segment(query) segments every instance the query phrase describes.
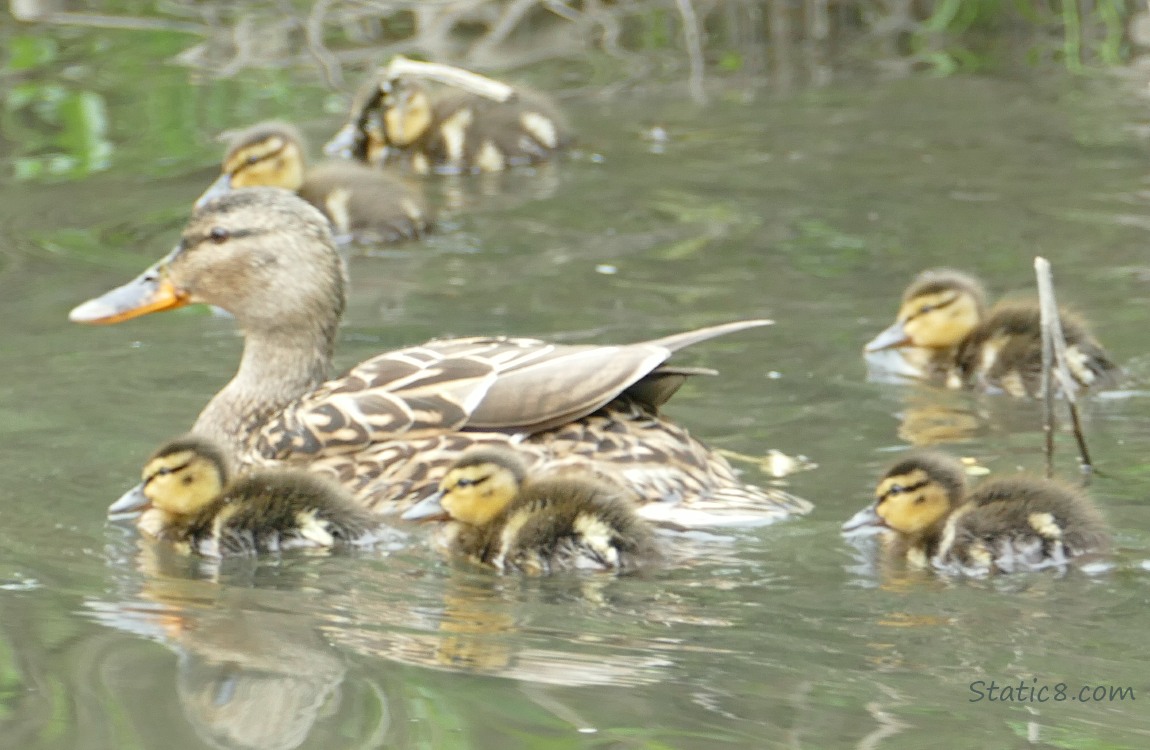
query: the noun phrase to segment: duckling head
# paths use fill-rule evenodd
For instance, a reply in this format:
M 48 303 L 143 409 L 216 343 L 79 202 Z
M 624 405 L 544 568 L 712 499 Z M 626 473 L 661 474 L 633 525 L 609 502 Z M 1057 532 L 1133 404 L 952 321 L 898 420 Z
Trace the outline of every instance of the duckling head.
M 986 312 L 985 292 L 980 282 L 972 276 L 949 269 L 933 269 L 922 273 L 907 287 L 895 322 L 866 345 L 864 352 L 871 353 L 893 348 L 912 347 L 941 350 L 957 347 L 979 324 Z
M 196 201 L 195 207 L 200 207 L 209 200 L 237 188 L 252 187 L 277 187 L 293 191 L 298 191 L 303 182 L 305 166 L 303 138 L 294 127 L 286 123 L 273 121 L 261 123 L 234 133 L 229 137 L 220 176 Z
M 198 512 L 221 494 L 229 476 L 228 463 L 221 450 L 210 441 L 191 434 L 169 442 L 156 451 L 146 463 L 142 473 L 142 493 L 151 506 L 173 516 L 186 516 Z
M 907 536 L 919 536 L 940 528 L 953 509 L 963 502 L 965 491 L 965 469 L 959 461 L 945 454 L 931 451 L 914 451 L 903 458 L 885 473 L 876 487 L 874 504 L 857 513 L 842 526 L 844 533 L 868 527 L 885 528 Z
M 465 452 L 449 469 L 440 483 L 438 492 L 413 507 L 402 515 L 404 520 L 416 520 L 446 517 L 473 526 L 481 526 L 491 521 L 517 497 L 526 475 L 526 466 L 514 451 L 504 448 L 478 447 Z
M 238 324 L 249 334 L 257 333 L 286 345 L 295 341 L 329 351 L 344 304 L 343 265 L 335 248 L 327 217 L 289 191 L 271 188 L 254 188 L 225 194 L 196 209 L 175 249 L 132 281 L 75 308 L 69 315 L 73 322 L 114 323 L 150 313 L 200 302 L 219 306 L 236 316 Z
M 353 102 L 348 121 L 324 147 L 324 153 L 328 156 L 357 159 L 374 164 L 388 146 L 407 147 L 423 136 L 432 126 L 434 117 L 431 96 L 424 87 L 410 80 L 390 78 L 382 72 L 360 89 Z

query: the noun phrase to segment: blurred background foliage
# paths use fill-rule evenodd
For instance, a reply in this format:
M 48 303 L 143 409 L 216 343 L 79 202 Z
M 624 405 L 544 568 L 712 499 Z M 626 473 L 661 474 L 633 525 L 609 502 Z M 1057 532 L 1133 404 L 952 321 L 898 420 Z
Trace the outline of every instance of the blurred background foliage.
M 277 111 L 312 112 L 329 118 L 339 111 L 363 70 L 400 54 L 456 64 L 541 85 L 552 91 L 608 97 L 638 86 L 671 85 L 700 102 L 719 84 L 751 98 L 763 90 L 782 91 L 866 75 L 895 76 L 1001 70 L 1020 65 L 1058 67 L 1081 73 L 1111 69 L 1133 62 L 1150 45 L 1146 7 L 1129 0 L 351 0 L 105 0 L 9 0 L 8 16 L 0 25 L 0 137 L 14 180 L 72 179 L 109 167 L 118 128 L 139 137 L 134 122 L 110 122 L 109 110 L 148 119 L 150 143 L 129 166 L 139 175 L 154 174 L 216 149 L 206 134 Z M 233 80 L 242 73 L 247 93 L 255 79 L 259 96 L 241 95 Z M 315 87 L 299 86 L 300 76 L 314 78 Z M 129 149 L 116 154 L 119 161 L 134 159 Z

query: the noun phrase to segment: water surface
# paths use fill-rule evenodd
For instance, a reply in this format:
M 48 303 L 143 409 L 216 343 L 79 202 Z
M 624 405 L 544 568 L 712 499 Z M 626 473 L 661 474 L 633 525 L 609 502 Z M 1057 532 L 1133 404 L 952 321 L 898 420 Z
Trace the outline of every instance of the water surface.
M 104 101 L 106 161 L 80 173 L 19 177 L 54 147 L 6 133 L 12 151 L 0 179 L 0 314 L 8 324 L 0 354 L 0 477 L 0 745 L 25 748 L 382 747 L 474 748 L 963 747 L 1143 748 L 1150 742 L 1150 662 L 1141 643 L 1149 584 L 1150 402 L 1142 388 L 1150 310 L 1145 159 L 1141 104 L 1120 81 L 953 78 L 832 87 L 780 97 L 719 96 L 700 110 L 676 90 L 603 102 L 589 97 L 565 102 L 582 136 L 582 153 L 557 168 L 480 180 L 431 181 L 445 231 L 421 245 L 360 249 L 351 261 L 351 299 L 337 362 L 345 367 L 377 351 L 440 336 L 487 333 L 543 336 L 566 342 L 624 342 L 742 317 L 773 317 L 778 325 L 701 345 L 682 359 L 723 373 L 687 384 L 667 411 L 710 444 L 753 457 L 771 448 L 811 457 L 819 468 L 789 478 L 789 488 L 817 503 L 807 520 L 682 542 L 683 562 L 643 577 L 520 580 L 442 564 L 419 544 L 385 554 L 292 558 L 211 568 L 139 542 L 132 527 L 107 523 L 102 509 L 130 484 L 153 446 L 185 428 L 232 372 L 241 346 L 230 321 L 191 309 L 94 330 L 66 323 L 69 308 L 133 275 L 169 249 L 219 155 L 210 137 L 223 128 L 294 111 L 317 142 L 336 128 L 338 115 L 314 115 L 325 96 L 305 81 L 269 92 L 260 76 L 192 85 L 179 69 L 64 79 Z M 902 287 L 921 268 L 950 264 L 984 276 L 995 294 L 1030 286 L 1034 253 L 1052 259 L 1062 300 L 1088 313 L 1113 354 L 1136 375 L 1129 390 L 1089 401 L 1088 432 L 1102 471 L 1093 491 L 1118 532 L 1113 572 L 951 582 L 923 574 L 884 579 L 836 530 L 864 502 L 880 468 L 912 440 L 938 440 L 1000 472 L 1042 467 L 1040 413 L 1034 404 L 865 382 L 859 348 L 893 316 Z M 1133 687 L 1136 701 L 972 702 L 974 681 Z M 1060 471 L 1073 475 L 1072 441 L 1060 434 Z M 671 136 L 660 150 L 642 136 L 654 124 Z M 752 462 L 743 464 L 750 481 L 771 482 Z M 181 101 L 181 117 L 149 101 Z M 59 69 L 49 66 L 31 77 L 50 81 Z

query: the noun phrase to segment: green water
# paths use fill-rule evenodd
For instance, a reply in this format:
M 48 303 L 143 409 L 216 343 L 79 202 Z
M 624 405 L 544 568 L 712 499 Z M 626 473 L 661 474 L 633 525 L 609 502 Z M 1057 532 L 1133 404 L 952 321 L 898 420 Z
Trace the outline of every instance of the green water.
M 736 91 L 699 110 L 680 91 L 564 102 L 581 135 L 582 155 L 543 173 L 429 183 L 445 229 L 424 244 L 362 250 L 351 260 L 352 295 L 337 361 L 344 367 L 380 350 L 437 336 L 508 333 L 576 342 L 626 342 L 736 318 L 770 316 L 778 325 L 699 346 L 683 359 L 723 373 L 687 384 L 668 412 L 714 446 L 756 456 L 771 448 L 811 457 L 819 468 L 789 478 L 789 489 L 817 503 L 809 519 L 681 543 L 684 562 L 640 577 L 522 580 L 447 568 L 418 544 L 388 555 L 309 557 L 227 565 L 216 573 L 139 543 L 132 527 L 106 523 L 103 508 L 134 480 L 142 460 L 159 441 L 183 430 L 235 368 L 240 344 L 229 321 L 192 309 L 94 330 L 66 323 L 70 307 L 127 279 L 171 247 L 194 199 L 213 176 L 217 131 L 267 116 L 296 117 L 318 143 L 340 120 L 321 111 L 327 95 L 282 71 L 193 84 L 180 67 L 81 64 L 100 34 L 85 36 L 10 80 L 61 89 L 71 115 L 6 99 L 0 191 L 0 477 L 0 746 L 16 748 L 735 748 L 1142 748 L 1150 745 L 1150 661 L 1141 642 L 1150 588 L 1150 402 L 1144 389 L 1150 281 L 1144 103 L 1120 80 L 954 78 L 853 84 L 747 101 Z M 1088 434 L 1102 471 L 1093 490 L 1118 534 L 1112 572 L 975 581 L 879 577 L 837 527 L 866 501 L 876 475 L 913 432 L 944 431 L 954 449 L 1000 471 L 1042 466 L 1040 418 L 1033 404 L 865 382 L 860 347 L 893 316 L 902 287 L 920 269 L 945 263 L 983 275 L 995 293 L 1030 286 L 1034 253 L 1052 259 L 1062 300 L 1089 314 L 1106 346 L 1135 375 L 1130 388 L 1088 402 Z M 1032 685 L 1133 687 L 1134 701 L 971 702 L 973 681 Z M 179 48 L 161 35 L 138 35 L 162 59 Z M 671 134 L 662 154 L 641 136 L 656 123 Z M 1073 473 L 1072 441 L 1060 435 L 1060 469 Z M 749 480 L 771 481 L 746 463 Z

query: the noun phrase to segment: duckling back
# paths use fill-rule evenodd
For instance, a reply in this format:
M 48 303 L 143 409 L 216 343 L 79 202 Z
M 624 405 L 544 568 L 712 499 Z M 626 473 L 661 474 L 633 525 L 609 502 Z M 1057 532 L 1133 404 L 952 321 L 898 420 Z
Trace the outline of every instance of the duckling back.
M 517 570 L 533 574 L 544 574 L 557 570 L 589 569 L 596 570 L 628 570 L 661 557 L 652 526 L 636 514 L 634 504 L 625 493 L 612 485 L 582 477 L 555 477 L 529 480 L 498 522 L 476 530 L 474 539 L 459 538 L 460 546 L 472 546 L 480 559 L 502 570 Z
M 230 484 L 214 502 L 189 519 L 179 522 L 167 535 L 190 546 L 191 550 L 210 557 L 248 555 L 307 547 L 364 546 L 373 544 L 381 538 L 384 527 L 378 518 L 360 506 L 340 488 L 319 476 L 302 471 L 269 470 L 240 477 Z
M 398 160 L 417 173 L 442 172 L 495 172 L 514 166 L 532 164 L 549 159 L 569 144 L 571 139 L 569 130 L 557 107 L 541 94 L 517 88 L 515 97 L 508 102 L 498 102 L 472 93 L 452 91 L 437 95 L 432 101 L 432 122 L 421 137 L 407 146 L 389 148 L 389 160 Z
M 960 345 L 956 354 L 951 385 L 984 388 L 998 388 L 1013 396 L 1036 396 L 1042 393 L 1042 359 L 1041 314 L 1036 302 L 1018 301 L 999 304 L 990 313 Z M 1060 319 L 1067 347 L 1068 365 L 1072 376 L 1081 387 L 1104 387 L 1117 379 L 1119 370 L 1081 320 L 1065 311 L 1060 311 Z
M 978 487 L 949 518 L 933 561 L 935 566 L 960 570 L 967 573 L 1010 572 L 1064 565 L 1072 558 L 1087 554 L 1104 553 L 1110 548 L 1110 535 L 1106 522 L 1088 497 L 1076 488 L 1053 481 L 1034 478 L 1016 477 L 989 480 Z
M 431 214 L 421 195 L 407 187 L 398 178 L 356 163 L 344 161 L 327 161 L 316 165 L 307 172 L 306 179 L 298 191 L 299 196 L 324 212 L 339 235 L 350 235 L 360 241 L 393 242 L 422 237 L 431 227 Z

